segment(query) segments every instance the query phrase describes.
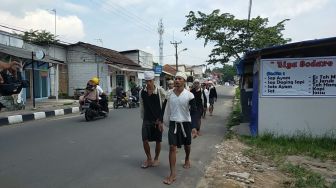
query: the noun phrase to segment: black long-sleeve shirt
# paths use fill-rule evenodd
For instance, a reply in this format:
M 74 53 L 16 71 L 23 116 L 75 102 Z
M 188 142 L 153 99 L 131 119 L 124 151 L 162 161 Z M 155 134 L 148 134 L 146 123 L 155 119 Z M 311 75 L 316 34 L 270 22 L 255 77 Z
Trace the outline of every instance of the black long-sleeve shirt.
M 217 88 L 213 87 L 211 88 L 210 89 L 209 98 L 217 98 L 217 94 L 216 89 Z
M 154 94 L 148 95 L 147 91 L 143 90 L 142 89 L 141 96 L 143 101 L 144 113 L 144 117 L 143 119 L 147 121 L 153 121 L 160 120 L 162 123 L 163 117 L 163 111 L 161 108 L 160 103 L 159 94 Z
M 197 108 L 198 109 L 202 109 L 207 107 L 207 100 L 206 96 L 204 92 L 204 90 L 200 89 L 197 91 L 197 90 L 193 88 L 192 90 L 191 88 L 191 91 L 194 95 Z

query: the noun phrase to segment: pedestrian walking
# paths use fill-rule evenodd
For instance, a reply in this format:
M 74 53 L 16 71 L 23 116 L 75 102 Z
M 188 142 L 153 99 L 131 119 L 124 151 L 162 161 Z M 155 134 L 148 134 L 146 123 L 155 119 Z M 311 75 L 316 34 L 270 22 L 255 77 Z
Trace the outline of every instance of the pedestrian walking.
M 184 145 L 185 155 L 185 161 L 183 167 L 187 169 L 191 166 L 189 158 L 191 149 L 191 138 L 197 136 L 197 131 L 195 127 L 192 127 L 190 113 L 189 108 L 192 111 L 196 110 L 196 106 L 194 96 L 191 92 L 185 89 L 185 85 L 187 78 L 186 74 L 179 71 L 176 75 L 174 83 L 174 88 L 167 99 L 164 115 L 164 123 L 169 126 L 168 134 L 169 150 L 170 175 L 164 179 L 163 183 L 170 185 L 176 180 L 176 152 L 177 148 L 181 148 L 181 145 Z
M 154 85 L 154 71 L 145 71 L 144 76 L 146 81 L 146 85 L 143 90 L 140 91 L 140 108 L 141 118 L 143 119 L 142 128 L 142 136 L 143 146 L 147 159 L 142 163 L 141 167 L 146 168 L 159 165 L 159 157 L 161 149 L 162 136 L 163 128 L 163 114 L 162 105 L 166 95 L 164 89 Z M 155 156 L 153 161 L 152 159 L 151 152 L 149 142 L 156 142 L 155 149 Z
M 209 104 L 210 102 L 209 111 L 211 117 L 214 109 L 214 102 L 218 101 L 217 100 L 217 94 L 215 86 L 214 86 L 212 81 L 209 81 Z
M 192 89 L 189 91 L 194 95 L 196 106 L 196 111 L 192 111 L 190 112 L 191 116 L 192 124 L 193 127 L 196 127 L 198 137 L 199 136 L 202 134 L 200 133 L 202 114 L 203 116 L 203 111 L 206 110 L 207 106 L 207 99 L 204 91 L 201 87 L 200 82 L 198 79 L 195 79 L 193 83 Z
M 210 105 L 209 102 L 209 90 L 207 89 L 207 85 L 206 83 L 202 83 L 201 86 L 202 90 L 203 90 L 207 100 L 207 104 L 206 108 L 204 108 L 202 116 L 205 120 L 206 114 L 206 113 Z

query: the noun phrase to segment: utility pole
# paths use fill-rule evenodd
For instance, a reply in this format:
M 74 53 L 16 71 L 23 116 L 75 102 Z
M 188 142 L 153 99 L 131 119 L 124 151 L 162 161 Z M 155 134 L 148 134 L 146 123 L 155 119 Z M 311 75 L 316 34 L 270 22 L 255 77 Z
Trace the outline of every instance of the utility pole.
M 163 37 L 164 29 L 162 21 L 162 18 L 161 18 L 158 25 L 159 26 L 158 30 L 159 36 L 160 41 L 159 39 L 159 55 L 160 53 L 159 59 L 159 63 L 162 67 L 163 63 Z
M 178 55 L 177 51 L 178 45 L 182 43 L 182 41 L 178 42 L 177 41 L 173 42 L 169 42 L 174 45 L 175 49 L 176 64 L 176 73 L 178 70 Z
M 247 48 L 250 49 L 249 44 L 250 46 L 250 36 L 251 38 L 250 34 L 250 30 L 249 25 L 251 13 L 252 4 L 252 0 L 249 0 L 249 5 L 248 16 L 247 25 L 247 29 L 248 41 Z
M 56 68 L 54 68 L 54 91 L 56 99 L 57 102 L 58 100 L 58 94 L 59 86 L 58 84 L 59 80 L 59 76 L 58 65 L 57 63 Z M 56 15 L 57 13 L 55 8 L 50 11 L 54 12 L 54 25 L 55 23 L 54 32 L 54 41 L 56 41 L 56 20 L 57 16 Z M 54 51 L 54 59 L 56 59 L 55 49 L 56 45 L 56 42 L 54 42 L 54 47 L 53 45 Z
M 95 62 L 97 65 L 97 77 L 100 78 L 100 74 L 99 76 L 100 73 L 99 68 L 100 70 L 99 62 L 97 60 L 97 55 L 95 52 Z M 99 39 L 96 39 L 96 41 L 101 43 L 101 47 L 103 47 L 103 41 L 100 37 Z

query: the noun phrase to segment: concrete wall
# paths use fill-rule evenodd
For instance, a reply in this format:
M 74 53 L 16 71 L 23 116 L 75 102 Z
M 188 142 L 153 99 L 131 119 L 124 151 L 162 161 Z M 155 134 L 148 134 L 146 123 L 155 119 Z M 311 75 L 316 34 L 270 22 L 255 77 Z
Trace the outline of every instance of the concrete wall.
M 95 76 L 99 75 L 100 81 L 100 85 L 104 91 L 108 91 L 108 83 L 107 79 L 109 79 L 108 74 L 108 67 L 100 57 L 94 55 L 94 53 L 82 47 L 78 46 L 69 47 L 68 52 L 68 61 L 69 83 L 69 95 L 73 97 L 74 89 L 79 88 L 85 88 L 88 80 Z
M 336 104 L 336 98 L 259 98 L 259 134 L 262 134 L 268 131 L 281 134 L 291 135 L 297 133 L 294 131 L 303 131 L 310 134 L 317 135 L 322 135 L 331 131 L 331 130 L 336 131 L 336 112 L 335 108 Z
M 152 69 L 153 67 L 153 55 L 149 53 L 140 50 L 138 51 L 126 52 L 122 52 L 122 54 L 141 66 L 141 67 L 146 68 Z

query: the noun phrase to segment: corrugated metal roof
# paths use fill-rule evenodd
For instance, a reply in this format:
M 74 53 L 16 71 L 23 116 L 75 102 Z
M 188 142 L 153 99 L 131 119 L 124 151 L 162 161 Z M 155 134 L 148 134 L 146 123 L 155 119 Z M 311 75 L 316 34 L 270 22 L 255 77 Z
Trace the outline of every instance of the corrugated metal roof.
M 71 46 L 79 45 L 91 50 L 98 55 L 99 55 L 105 58 L 108 63 L 126 65 L 124 66 L 131 67 L 141 67 L 141 66 L 125 56 L 114 50 L 97 46 L 87 43 L 82 42 L 78 42 L 78 43 L 70 45 Z

